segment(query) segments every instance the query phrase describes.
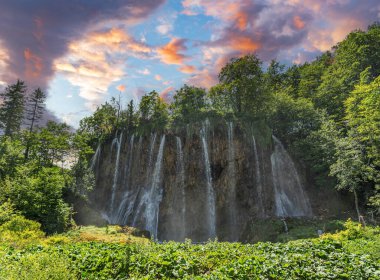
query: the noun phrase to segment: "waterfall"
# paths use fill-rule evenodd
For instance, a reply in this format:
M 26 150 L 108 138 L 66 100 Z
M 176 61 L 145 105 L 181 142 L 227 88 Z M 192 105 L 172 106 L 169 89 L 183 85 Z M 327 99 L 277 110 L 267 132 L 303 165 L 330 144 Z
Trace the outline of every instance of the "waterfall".
M 125 192 L 122 199 L 117 212 L 117 216 L 115 218 L 118 224 L 126 224 L 126 220 L 132 211 L 133 203 L 131 203 L 131 193 L 133 193 L 133 190 L 131 189 L 129 184 L 131 180 L 131 174 L 133 153 L 134 143 L 134 136 L 133 134 L 130 140 L 129 147 L 127 154 L 127 162 L 125 168 L 125 183 L 124 190 Z
M 122 132 L 120 135 L 120 138 L 115 137 L 111 147 L 112 147 L 115 145 L 117 145 L 117 152 L 116 157 L 115 168 L 114 172 L 112 189 L 111 200 L 111 208 L 109 216 L 111 217 L 113 216 L 114 208 L 114 203 L 119 174 L 120 154 L 121 147 L 123 134 Z
M 160 188 L 162 169 L 163 154 L 164 150 L 165 140 L 165 135 L 163 135 L 161 139 L 158 153 L 154 169 L 152 181 L 151 186 L 146 198 L 146 206 L 144 216 L 146 223 L 145 228 L 157 239 L 158 225 L 159 205 L 161 201 L 162 197 L 162 188 Z
M 255 166 L 256 180 L 257 194 L 259 206 L 259 210 L 260 209 L 262 214 L 264 215 L 263 200 L 262 194 L 263 192 L 261 176 L 259 159 L 256 142 L 254 135 L 252 133 L 252 138 L 254 154 Z
M 201 136 L 203 154 L 205 173 L 206 177 L 207 197 L 207 205 L 208 211 L 207 216 L 207 220 L 209 232 L 209 238 L 213 238 L 216 237 L 216 231 L 215 227 L 216 227 L 215 204 L 215 196 L 213 187 L 212 182 L 211 169 L 208 150 L 207 137 L 209 122 L 207 119 L 205 122 L 202 122 L 202 127 L 200 132 Z
M 94 171 L 95 170 L 95 166 L 96 166 L 99 160 L 99 158 L 101 151 L 101 146 L 99 143 L 98 145 L 94 155 L 93 156 L 90 163 L 90 169 Z
M 312 212 L 308 197 L 305 192 L 296 168 L 294 163 L 290 156 L 280 141 L 274 136 L 272 136 L 274 143 L 274 151 L 271 156 L 272 171 L 276 209 L 276 215 L 280 217 L 290 217 L 311 216 Z
M 236 176 L 235 159 L 235 155 L 234 136 L 233 131 L 234 127 L 232 122 L 228 122 L 228 167 L 228 201 L 227 206 L 228 204 L 229 218 L 229 238 L 234 241 L 237 239 L 236 234 L 237 234 L 236 229 L 236 222 L 237 218 L 236 211 Z
M 185 176 L 184 157 L 182 147 L 181 139 L 177 136 L 176 138 L 177 156 L 176 170 L 178 175 L 177 184 L 177 189 L 179 189 L 177 192 L 177 196 L 179 196 L 176 201 L 180 202 L 181 211 L 181 215 L 179 229 L 179 240 L 183 240 L 186 236 L 186 203 L 185 180 Z
M 145 185 L 144 186 L 139 188 L 136 194 L 134 205 L 136 202 L 138 203 L 137 208 L 134 215 L 132 225 L 135 226 L 137 225 L 138 219 L 141 215 L 142 210 L 143 212 L 143 208 L 145 205 L 145 201 L 149 189 L 149 185 L 151 181 L 151 177 L 154 152 L 154 148 L 157 134 L 156 133 L 152 134 L 151 134 L 149 151 L 148 160 L 146 171 Z M 141 147 L 140 143 L 143 143 L 141 142 L 140 141 L 139 146 Z M 142 194 L 140 193 L 143 192 Z M 135 204 L 133 207 L 134 208 Z

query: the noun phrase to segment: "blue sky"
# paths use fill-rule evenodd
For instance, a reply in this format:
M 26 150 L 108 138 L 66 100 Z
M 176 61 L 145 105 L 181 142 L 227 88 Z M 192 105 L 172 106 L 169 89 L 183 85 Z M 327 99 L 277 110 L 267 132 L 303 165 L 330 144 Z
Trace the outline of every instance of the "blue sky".
M 287 64 L 309 61 L 339 42 L 353 29 L 363 29 L 380 18 L 380 3 L 375 0 L 356 1 L 352 0 L 328 0 L 324 1 L 306 0 L 222 0 L 218 1 L 204 0 L 139 0 L 90 0 L 54 0 L 14 1 L 0 0 L 0 87 L 13 82 L 18 78 L 25 80 L 31 89 L 39 86 L 48 92 L 47 107 L 54 116 L 76 127 L 80 119 L 92 113 L 98 105 L 120 94 L 125 105 L 131 98 L 137 102 L 144 93 L 155 90 L 164 98 L 170 99 L 177 89 L 186 83 L 208 88 L 217 82 L 217 75 L 221 68 L 231 58 L 255 52 L 264 62 L 275 59 Z

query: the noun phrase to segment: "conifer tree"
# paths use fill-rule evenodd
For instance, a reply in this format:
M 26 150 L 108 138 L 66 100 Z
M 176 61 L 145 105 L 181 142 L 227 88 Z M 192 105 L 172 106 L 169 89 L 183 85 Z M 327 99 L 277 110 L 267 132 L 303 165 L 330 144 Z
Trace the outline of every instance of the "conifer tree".
M 14 84 L 8 86 L 0 95 L 2 100 L 2 104 L 0 107 L 0 127 L 4 129 L 4 134 L 8 136 L 12 135 L 20 130 L 21 124 L 23 118 L 25 101 L 26 86 L 24 82 L 19 80 Z
M 31 144 L 31 139 L 34 127 L 39 121 L 43 115 L 45 108 L 44 104 L 46 99 L 46 94 L 39 88 L 37 88 L 29 97 L 27 101 L 27 105 L 25 110 L 26 112 L 26 116 L 27 124 L 29 128 L 29 134 L 27 138 L 27 140 L 25 152 L 25 160 L 27 160 L 29 156 L 29 152 Z

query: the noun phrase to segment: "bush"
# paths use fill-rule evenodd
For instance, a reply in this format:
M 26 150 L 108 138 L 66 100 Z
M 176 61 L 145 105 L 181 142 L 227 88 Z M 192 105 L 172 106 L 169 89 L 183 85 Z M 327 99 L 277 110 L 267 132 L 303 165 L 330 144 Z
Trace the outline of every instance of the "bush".
M 28 252 L 23 252 L 23 254 L 15 255 L 8 255 L 0 260 L 0 279 L 15 280 L 28 280 L 32 279 L 45 280 L 66 280 L 77 279 L 74 274 L 70 269 L 70 264 L 67 257 L 56 252 L 38 252 L 34 253 Z
M 44 233 L 40 230 L 41 226 L 38 222 L 33 221 L 29 220 L 22 216 L 16 215 L 10 220 L 6 222 L 0 226 L 0 241 L 7 243 L 13 243 L 17 245 L 21 246 L 28 243 L 37 241 L 44 236 Z

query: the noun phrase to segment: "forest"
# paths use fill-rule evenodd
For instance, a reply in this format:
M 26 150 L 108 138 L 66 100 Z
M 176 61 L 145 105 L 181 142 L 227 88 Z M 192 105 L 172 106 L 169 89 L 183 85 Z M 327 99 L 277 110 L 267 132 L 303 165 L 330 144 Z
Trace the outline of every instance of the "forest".
M 341 42 L 312 61 L 303 64 L 287 66 L 275 60 L 265 64 L 255 53 L 232 59 L 220 70 L 218 84 L 209 89 L 186 85 L 176 91 L 172 99 L 163 99 L 156 90 L 146 93 L 138 104 L 123 104 L 121 99 L 114 98 L 99 106 L 92 115 L 81 120 L 77 130 L 66 124 L 52 121 L 44 122 L 46 95 L 42 89 L 31 90 L 21 79 L 7 86 L 1 94 L 0 117 L 0 225 L 0 279 L 31 279 L 23 271 L 40 275 L 40 279 L 170 279 L 316 279 L 377 279 L 380 275 L 380 246 L 378 221 L 380 213 L 380 24 L 374 23 L 365 31 L 357 30 L 352 32 Z M 91 160 L 98 146 L 112 140 L 118 132 L 139 135 L 177 130 L 206 119 L 259 124 L 266 127 L 282 141 L 292 156 L 304 166 L 317 188 L 332 189 L 351 197 L 356 215 L 341 228 L 342 232 L 323 235 L 319 238 L 294 241 L 287 243 L 259 243 L 252 245 L 211 241 L 204 245 L 192 245 L 190 240 L 183 243 L 172 242 L 161 244 L 135 236 L 120 226 L 107 226 L 100 235 L 76 223 L 78 200 L 87 204 L 95 183 L 95 176 L 91 166 Z M 59 266 L 53 265 L 52 259 L 59 260 Z M 111 241 L 106 238 L 119 237 Z

